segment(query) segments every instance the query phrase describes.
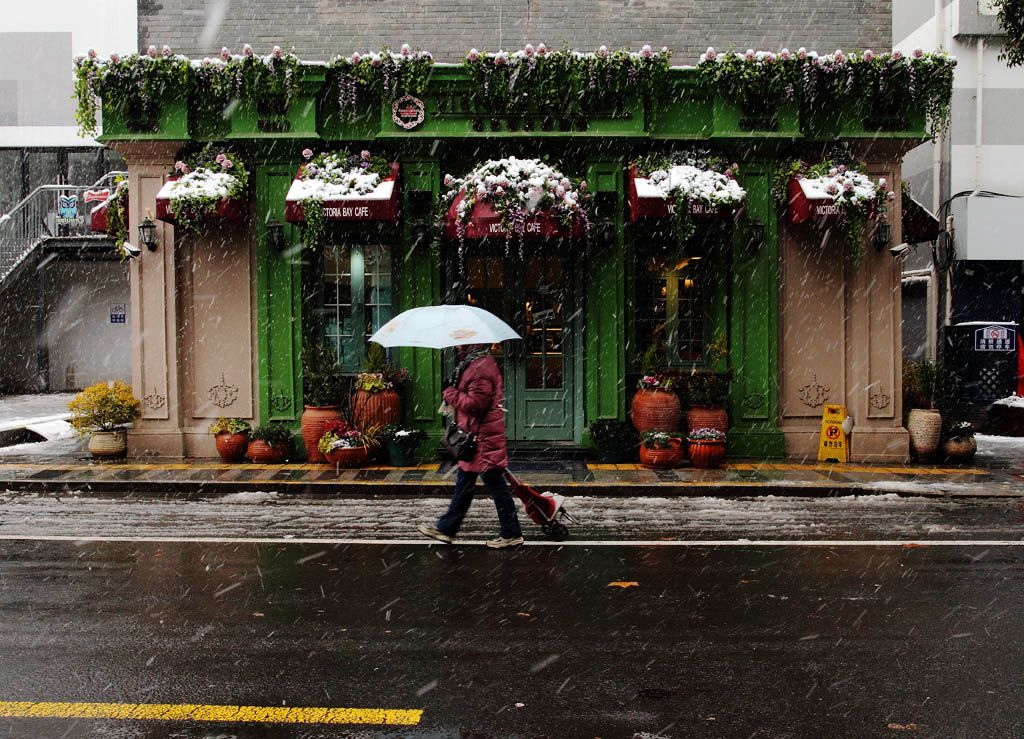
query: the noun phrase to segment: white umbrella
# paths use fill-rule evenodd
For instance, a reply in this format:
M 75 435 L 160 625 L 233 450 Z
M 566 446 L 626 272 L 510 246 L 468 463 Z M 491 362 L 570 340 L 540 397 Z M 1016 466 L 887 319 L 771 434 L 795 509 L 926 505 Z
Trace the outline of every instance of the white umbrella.
M 488 311 L 469 305 L 442 305 L 414 308 L 403 312 L 382 326 L 369 340 L 387 347 L 411 347 L 440 349 L 454 346 L 472 344 L 487 344 L 521 338 L 508 324 Z

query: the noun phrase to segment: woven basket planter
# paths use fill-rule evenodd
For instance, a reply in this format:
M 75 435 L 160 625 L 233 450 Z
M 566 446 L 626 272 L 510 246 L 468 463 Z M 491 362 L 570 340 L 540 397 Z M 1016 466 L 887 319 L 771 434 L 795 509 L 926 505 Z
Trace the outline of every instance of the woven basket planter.
M 126 431 L 122 429 L 113 431 L 95 431 L 90 436 L 87 447 L 91 455 L 98 459 L 113 459 L 122 458 L 127 455 L 127 440 Z
M 679 397 L 674 391 L 658 389 L 639 389 L 633 397 L 631 404 L 631 417 L 634 428 L 641 434 L 647 431 L 666 431 L 671 432 L 678 429 L 681 413 L 681 409 Z
M 975 437 L 968 437 L 964 438 L 953 438 L 947 439 L 942 443 L 940 456 L 946 461 L 954 463 L 968 463 L 973 459 L 977 451 L 977 443 Z
M 307 461 L 313 463 L 324 462 L 325 458 L 318 448 L 319 439 L 323 436 L 325 426 L 328 422 L 341 420 L 341 415 L 336 406 L 326 406 L 322 407 L 306 406 L 301 417 L 301 433 L 306 451 Z
M 911 452 L 914 457 L 921 460 L 931 460 L 935 456 L 938 449 L 941 436 L 942 424 L 941 414 L 937 410 L 913 409 L 908 413 L 907 428 L 909 433 Z

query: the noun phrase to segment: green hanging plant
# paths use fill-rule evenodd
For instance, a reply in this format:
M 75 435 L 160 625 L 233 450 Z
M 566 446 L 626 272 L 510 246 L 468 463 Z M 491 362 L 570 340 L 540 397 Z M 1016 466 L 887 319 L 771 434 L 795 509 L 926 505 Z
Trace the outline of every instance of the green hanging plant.
M 338 111 L 343 119 L 350 120 L 355 117 L 360 109 L 360 102 L 366 99 L 379 105 L 381 100 L 392 99 L 408 94 L 419 96 L 425 92 L 434 61 L 432 54 L 426 51 L 414 50 L 407 44 L 403 44 L 399 53 L 390 52 L 386 47 L 379 52 L 355 53 L 348 57 L 337 56 L 329 65 L 329 72 L 335 93 Z
M 176 224 L 198 233 L 206 216 L 214 212 L 221 200 L 248 197 L 248 173 L 239 156 L 222 148 L 208 145 L 199 152 L 175 163 L 171 176 L 177 178 L 164 186 Z
M 113 185 L 114 191 L 108 200 L 106 215 L 107 233 L 113 240 L 115 250 L 121 257 L 122 261 L 128 258 L 128 254 L 125 250 L 124 246 L 128 238 L 128 184 L 127 177 L 120 175 L 115 178 Z
M 998 23 L 1006 35 L 1003 48 L 998 59 L 1006 61 L 1008 67 L 1024 66 L 1024 4 L 1019 0 L 992 0 L 998 11 Z

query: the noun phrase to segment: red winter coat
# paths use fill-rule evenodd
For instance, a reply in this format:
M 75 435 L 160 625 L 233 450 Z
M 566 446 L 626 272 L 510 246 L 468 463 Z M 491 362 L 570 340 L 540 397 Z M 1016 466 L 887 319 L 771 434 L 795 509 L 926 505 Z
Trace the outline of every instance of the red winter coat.
M 471 461 L 459 461 L 460 470 L 478 473 L 497 468 L 504 469 L 509 465 L 505 427 L 505 413 L 503 409 L 503 380 L 495 358 L 488 355 L 474 360 L 463 372 L 456 387 L 450 387 L 444 390 L 443 399 L 456 410 L 456 421 L 463 430 L 477 433 L 477 453 Z

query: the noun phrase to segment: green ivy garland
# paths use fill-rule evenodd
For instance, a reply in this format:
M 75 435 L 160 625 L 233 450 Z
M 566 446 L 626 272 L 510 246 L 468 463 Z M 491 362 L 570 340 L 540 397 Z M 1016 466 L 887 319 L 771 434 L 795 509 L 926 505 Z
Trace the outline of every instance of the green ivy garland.
M 1024 2 L 1020 0 L 993 0 L 998 11 L 998 23 L 1006 35 L 1003 48 L 998 59 L 1006 61 L 1008 67 L 1024 66 Z
M 366 98 L 377 103 L 385 99 L 393 99 L 405 94 L 422 95 L 425 91 L 434 61 L 430 52 L 411 49 L 408 44 L 403 44 L 399 53 L 390 52 L 385 46 L 380 52 L 354 53 L 348 57 L 337 56 L 329 66 L 329 73 L 339 112 L 343 119 L 350 120 L 356 117 L 362 99 Z
M 76 120 L 83 136 L 95 136 L 98 130 L 98 116 L 101 98 L 124 118 L 145 119 L 155 118 L 162 100 L 190 94 L 193 79 L 190 62 L 186 57 L 175 55 L 167 45 L 159 52 L 155 46 L 150 46 L 145 54 L 133 54 L 123 57 L 113 53 L 109 60 L 100 60 L 94 50 L 90 49 L 87 56 L 75 58 Z
M 123 262 L 128 256 L 124 248 L 128 238 L 128 217 L 127 208 L 129 192 L 127 178 L 122 175 L 118 175 L 113 182 L 114 193 L 108 201 L 106 214 L 107 234 L 113 239 L 115 251 L 121 256 Z
M 247 198 L 248 186 L 248 173 L 239 156 L 220 147 L 207 145 L 200 152 L 176 162 L 170 176 L 177 178 L 176 185 L 180 186 L 181 194 L 171 194 L 170 205 L 176 224 L 195 233 L 199 233 L 206 214 L 213 213 L 221 199 Z M 222 175 L 230 175 L 226 182 L 226 193 L 218 192 L 219 185 L 215 178 L 225 179 Z

